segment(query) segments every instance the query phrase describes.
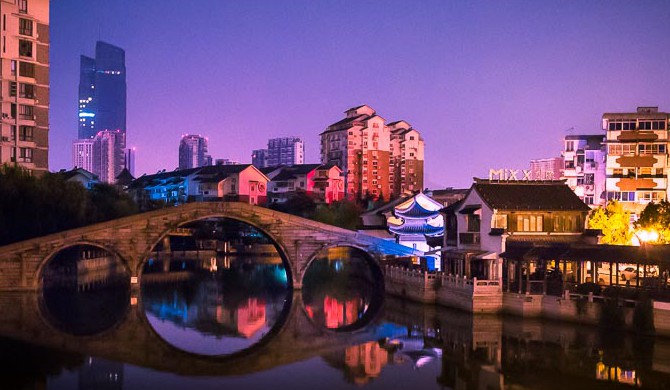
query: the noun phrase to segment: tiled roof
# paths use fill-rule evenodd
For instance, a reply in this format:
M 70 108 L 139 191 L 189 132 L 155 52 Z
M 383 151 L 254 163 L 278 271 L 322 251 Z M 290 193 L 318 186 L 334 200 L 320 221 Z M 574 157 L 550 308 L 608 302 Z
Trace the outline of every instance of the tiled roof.
M 486 180 L 477 179 L 472 189 L 476 191 L 487 205 L 493 209 L 504 210 L 543 211 L 578 211 L 587 212 L 591 209 L 580 200 L 572 190 L 562 181 L 524 182 L 493 182 Z

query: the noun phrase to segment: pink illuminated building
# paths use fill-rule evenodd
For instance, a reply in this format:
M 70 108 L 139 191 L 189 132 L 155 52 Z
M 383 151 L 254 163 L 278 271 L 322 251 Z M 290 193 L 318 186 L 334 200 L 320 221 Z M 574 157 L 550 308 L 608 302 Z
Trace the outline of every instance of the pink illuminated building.
M 317 201 L 329 204 L 344 199 L 344 184 L 340 169 L 336 166 L 331 164 L 303 164 L 299 165 L 271 167 L 260 170 L 267 175 L 270 180 L 268 184 L 268 198 L 271 203 L 280 203 L 284 202 L 291 196 L 297 192 L 301 191 L 315 199 Z

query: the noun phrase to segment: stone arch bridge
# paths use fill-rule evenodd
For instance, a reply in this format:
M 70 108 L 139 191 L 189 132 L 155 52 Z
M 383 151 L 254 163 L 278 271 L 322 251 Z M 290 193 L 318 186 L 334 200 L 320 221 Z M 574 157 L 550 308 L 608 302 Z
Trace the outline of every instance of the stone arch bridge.
M 198 202 L 148 212 L 53 234 L 0 247 L 0 290 L 36 290 L 40 288 L 42 267 L 62 249 L 79 244 L 93 245 L 104 249 L 115 255 L 126 265 L 131 277 L 140 281 L 142 266 L 151 255 L 152 250 L 161 240 L 187 223 L 209 218 L 220 217 L 231 218 L 252 225 L 269 236 L 275 243 L 286 264 L 294 288 L 300 289 L 304 273 L 311 260 L 323 249 L 335 246 L 349 246 L 365 250 L 377 263 L 386 255 L 420 255 L 417 251 L 389 241 L 265 208 L 237 202 Z

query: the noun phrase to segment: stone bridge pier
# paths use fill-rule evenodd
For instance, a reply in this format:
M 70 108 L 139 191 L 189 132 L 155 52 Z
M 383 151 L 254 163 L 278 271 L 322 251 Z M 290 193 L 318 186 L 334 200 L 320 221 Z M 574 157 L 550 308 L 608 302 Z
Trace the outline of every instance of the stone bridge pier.
M 140 283 L 142 267 L 149 258 L 155 246 L 171 233 L 188 223 L 209 218 L 231 218 L 251 225 L 263 232 L 274 242 L 284 261 L 294 288 L 301 289 L 304 274 L 311 261 L 323 250 L 330 247 L 347 246 L 361 249 L 369 254 L 371 262 L 377 264 L 385 255 L 416 255 L 420 253 L 398 244 L 367 235 L 264 208 L 237 202 L 199 202 L 148 212 L 33 239 L 0 247 L 0 290 L 38 290 L 41 285 L 41 276 L 44 266 L 62 250 L 75 245 L 92 245 L 106 250 L 116 256 L 127 268 L 132 283 Z

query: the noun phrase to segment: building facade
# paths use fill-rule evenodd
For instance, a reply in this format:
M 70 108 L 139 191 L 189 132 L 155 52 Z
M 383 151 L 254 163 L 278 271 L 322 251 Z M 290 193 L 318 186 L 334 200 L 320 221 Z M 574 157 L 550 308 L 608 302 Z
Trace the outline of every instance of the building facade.
M 566 181 L 566 183 L 584 203 L 592 207 L 596 207 L 604 204 L 605 198 L 606 160 L 606 150 L 604 142 L 604 136 L 600 135 L 570 135 L 565 137 L 564 142 L 564 147 L 562 152 L 564 168 L 563 177 Z
M 535 159 L 530 161 L 531 180 L 558 180 L 562 177 L 564 163 L 563 158 L 555 157 L 556 158 Z
M 284 137 L 280 138 L 268 139 L 267 157 L 267 166 L 290 165 L 304 164 L 304 144 L 300 137 Z
M 14 1 L 2 0 L 0 4 L 0 12 L 2 16 L 2 50 L 0 54 L 0 70 L 2 118 L 0 132 L 0 166 L 5 163 L 22 167 L 38 175 L 48 171 L 49 92 L 49 0 Z
M 388 124 L 391 139 L 390 146 L 390 166 L 389 173 L 390 189 L 392 197 L 397 197 L 404 193 L 409 193 L 423 190 L 424 162 L 424 142 L 419 132 L 413 128 L 410 124 L 405 121 L 397 121 Z
M 179 150 L 179 170 L 194 168 L 211 165 L 211 157 L 207 153 L 207 139 L 199 135 L 184 135 L 180 141 Z
M 602 117 L 603 128 L 606 132 L 607 159 L 606 164 L 606 196 L 608 200 L 614 199 L 621 202 L 626 210 L 638 216 L 648 202 L 667 199 L 668 183 L 668 133 L 670 122 L 670 114 L 665 112 L 659 112 L 658 107 L 638 107 L 636 112 L 618 113 L 605 113 Z
M 136 151 L 135 147 L 125 148 L 124 168 L 128 170 L 128 171 L 133 177 L 135 174 Z
M 104 130 L 97 133 L 93 140 L 92 153 L 92 173 L 98 176 L 100 181 L 106 183 L 114 183 L 116 178 L 124 168 L 118 165 L 118 156 L 117 152 L 121 146 L 126 135 L 120 131 L 112 131 Z
M 73 154 L 72 159 L 73 163 L 73 167 L 77 168 L 81 168 L 89 172 L 93 172 L 93 153 L 94 139 L 80 139 L 73 142 Z
M 317 202 L 330 203 L 344 199 L 344 185 L 341 171 L 337 166 L 330 164 L 303 164 L 299 165 L 262 168 L 261 170 L 269 179 L 268 188 L 268 201 L 271 203 L 282 203 L 286 201 L 297 193 L 301 192 L 311 197 Z
M 258 149 L 252 151 L 252 165 L 253 165 L 258 168 L 263 168 L 268 167 L 268 163 L 267 158 L 268 150 L 266 149 Z

